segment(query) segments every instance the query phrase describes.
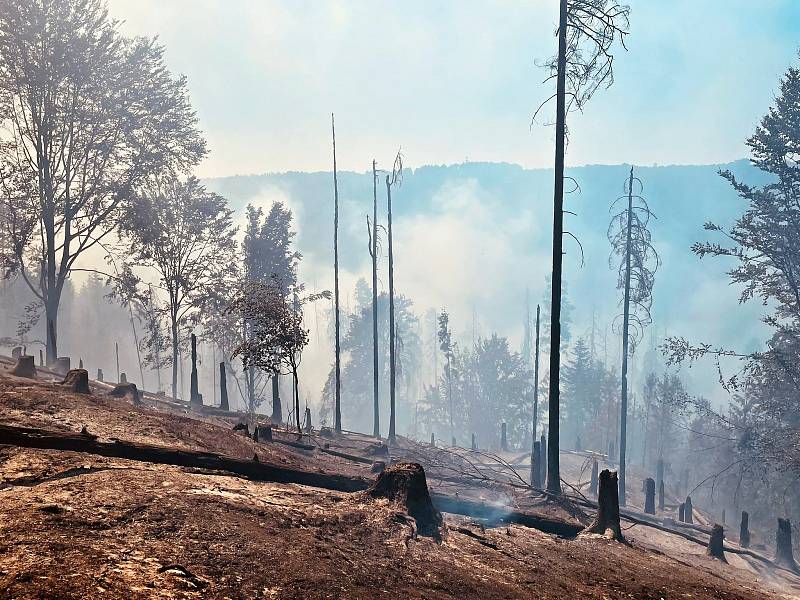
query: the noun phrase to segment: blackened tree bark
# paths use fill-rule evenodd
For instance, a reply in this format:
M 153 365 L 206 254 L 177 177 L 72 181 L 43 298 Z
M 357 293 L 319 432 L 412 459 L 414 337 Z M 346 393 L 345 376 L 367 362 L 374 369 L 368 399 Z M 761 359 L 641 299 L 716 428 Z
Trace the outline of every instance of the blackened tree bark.
M 219 363 L 220 375 L 220 409 L 226 411 L 230 410 L 229 406 L 229 402 L 227 388 L 227 377 L 226 373 L 225 362 L 223 361 Z
M 645 514 L 655 514 L 655 481 L 651 478 L 647 478 L 645 481 L 645 503 L 644 510 Z
M 793 556 L 792 538 L 791 525 L 790 520 L 786 519 L 778 518 L 778 528 L 776 534 L 776 547 L 775 562 L 780 565 L 795 571 L 797 571 L 797 565 Z
M 586 530 L 587 532 L 604 535 L 610 530 L 612 538 L 620 542 L 625 542 L 621 529 L 620 521 L 617 473 L 604 468 L 599 477 L 598 510 L 595 520 Z
M 750 544 L 749 519 L 749 513 L 746 511 L 742 511 L 741 515 L 740 532 L 740 546 L 743 548 L 748 548 Z
M 723 545 L 724 539 L 724 529 L 722 525 L 714 524 L 712 528 L 707 550 L 707 555 L 727 563 L 724 553 Z
M 685 503 L 684 514 L 684 521 L 687 523 L 693 523 L 693 511 L 692 500 L 690 496 L 687 496 Z

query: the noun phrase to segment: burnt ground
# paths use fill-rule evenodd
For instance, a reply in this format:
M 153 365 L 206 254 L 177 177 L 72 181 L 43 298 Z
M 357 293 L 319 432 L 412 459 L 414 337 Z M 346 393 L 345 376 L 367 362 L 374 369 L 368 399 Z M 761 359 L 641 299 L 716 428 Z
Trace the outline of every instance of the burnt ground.
M 504 523 L 492 527 L 464 516 L 446 515 L 442 542 L 416 534 L 415 522 L 398 507 L 365 496 L 297 485 L 252 481 L 227 474 L 73 452 L 4 446 L 0 438 L 0 598 L 532 598 L 713 598 L 736 599 L 800 597 L 800 579 L 730 553 L 728 566 L 705 556 L 703 547 L 670 533 L 624 522 L 627 546 L 596 536 L 561 538 L 521 525 Z M 98 385 L 91 396 L 72 395 L 47 382 L 0 376 L 0 424 L 78 431 L 83 427 L 103 439 L 115 438 L 172 447 L 216 452 L 245 459 L 257 453 L 261 462 L 314 471 L 368 477 L 376 440 L 354 435 L 335 440 L 276 432 L 276 439 L 303 444 L 304 448 L 279 443 L 258 444 L 231 429 L 242 417 L 230 414 L 194 415 L 176 404 L 149 398 L 141 408 L 126 400 L 107 398 Z M 461 491 L 466 496 L 520 504 L 521 488 L 484 483 Z M 432 490 L 459 491 L 457 481 L 437 463 L 430 466 Z M 528 504 L 544 514 L 574 521 L 583 517 L 559 506 L 529 499 Z M 424 457 L 423 451 L 410 446 L 398 452 Z M 329 454 L 331 450 L 362 459 L 355 460 Z

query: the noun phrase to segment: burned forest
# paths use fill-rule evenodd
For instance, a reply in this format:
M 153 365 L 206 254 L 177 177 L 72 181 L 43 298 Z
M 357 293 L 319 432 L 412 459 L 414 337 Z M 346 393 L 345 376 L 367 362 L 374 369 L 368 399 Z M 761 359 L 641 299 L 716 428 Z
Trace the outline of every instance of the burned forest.
M 795 2 L 587 0 L 393 2 L 258 0 L 0 0 L 0 598 L 118 598 L 721 599 L 800 598 L 800 312 L 800 5 Z

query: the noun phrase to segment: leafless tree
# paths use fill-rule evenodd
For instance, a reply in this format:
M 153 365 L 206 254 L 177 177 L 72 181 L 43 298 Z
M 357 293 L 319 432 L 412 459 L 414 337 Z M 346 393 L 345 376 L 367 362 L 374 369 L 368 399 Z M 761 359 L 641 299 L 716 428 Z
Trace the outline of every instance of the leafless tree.
M 396 440 L 396 405 L 397 346 L 395 320 L 394 291 L 394 272 L 392 226 L 392 188 L 401 185 L 403 163 L 401 154 L 398 150 L 393 166 L 392 173 L 386 175 L 387 205 L 388 266 L 389 286 L 389 328 L 390 332 L 389 341 L 390 365 L 390 419 L 388 440 L 390 444 L 394 444 Z

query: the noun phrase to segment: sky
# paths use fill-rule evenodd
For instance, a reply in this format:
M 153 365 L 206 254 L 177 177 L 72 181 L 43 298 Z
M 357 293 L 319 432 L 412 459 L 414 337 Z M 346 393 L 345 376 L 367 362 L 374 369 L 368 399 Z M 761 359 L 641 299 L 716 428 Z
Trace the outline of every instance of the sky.
M 517 163 L 527 167 L 552 167 L 553 129 L 530 121 L 536 106 L 553 92 L 541 65 L 555 49 L 557 0 L 403 0 L 109 0 L 109 9 L 128 35 L 157 36 L 166 49 L 166 61 L 172 72 L 186 74 L 193 104 L 209 143 L 210 155 L 197 169 L 200 177 L 271 172 L 331 170 L 330 113 L 336 113 L 338 163 L 341 169 L 367 171 L 373 157 L 387 164 L 401 147 L 408 166 L 484 161 Z M 777 92 L 780 78 L 790 64 L 797 64 L 800 44 L 800 0 L 629 0 L 632 20 L 627 52 L 618 48 L 613 88 L 599 92 L 582 114 L 571 114 L 568 164 L 717 164 L 747 156 L 745 142 Z

